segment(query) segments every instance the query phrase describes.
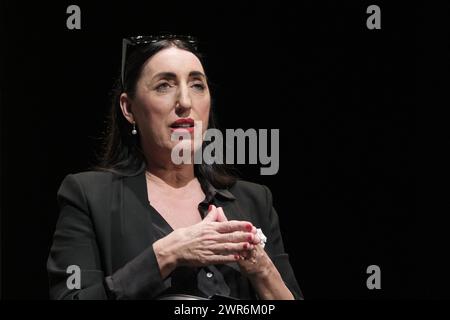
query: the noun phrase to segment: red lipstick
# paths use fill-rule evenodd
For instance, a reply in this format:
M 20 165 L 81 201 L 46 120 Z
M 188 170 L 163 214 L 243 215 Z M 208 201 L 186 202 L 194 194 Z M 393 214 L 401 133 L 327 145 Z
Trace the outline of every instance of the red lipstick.
M 174 121 L 170 126 L 171 130 L 174 131 L 183 131 L 181 130 L 187 131 L 190 133 L 192 133 L 194 129 L 194 120 L 190 118 L 184 118 Z

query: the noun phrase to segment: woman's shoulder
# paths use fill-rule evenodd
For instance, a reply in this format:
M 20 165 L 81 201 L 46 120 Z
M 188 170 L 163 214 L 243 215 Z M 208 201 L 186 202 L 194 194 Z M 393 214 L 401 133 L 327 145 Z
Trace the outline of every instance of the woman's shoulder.
M 60 189 L 75 187 L 80 188 L 86 190 L 97 189 L 106 187 L 112 184 L 116 179 L 120 177 L 119 175 L 113 172 L 107 171 L 86 171 L 74 173 L 70 173 L 66 175 L 63 179 L 61 183 Z
M 249 192 L 260 191 L 267 187 L 266 186 L 262 184 L 257 183 L 246 180 L 238 179 L 230 188 L 230 190 L 233 189 L 251 191 Z
M 95 171 L 91 170 L 93 171 L 85 171 L 73 173 L 70 173 L 65 176 L 64 180 L 71 179 L 69 180 L 74 180 L 80 183 L 99 183 L 106 181 L 110 181 L 117 175 L 112 172 L 106 171 Z

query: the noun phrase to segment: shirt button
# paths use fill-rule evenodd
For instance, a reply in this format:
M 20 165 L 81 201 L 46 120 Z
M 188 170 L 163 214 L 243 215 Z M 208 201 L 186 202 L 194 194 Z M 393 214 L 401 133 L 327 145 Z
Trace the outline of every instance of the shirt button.
M 213 277 L 213 273 L 211 272 L 207 272 L 206 274 L 207 278 L 212 278 Z

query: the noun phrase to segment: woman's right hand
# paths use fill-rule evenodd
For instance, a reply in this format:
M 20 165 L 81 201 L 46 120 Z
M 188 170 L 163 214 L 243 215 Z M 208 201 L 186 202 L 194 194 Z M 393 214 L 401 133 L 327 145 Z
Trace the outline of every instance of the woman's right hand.
M 249 222 L 245 221 L 227 220 L 222 211 L 212 205 L 209 209 L 209 213 L 201 222 L 189 227 L 177 229 L 165 237 L 160 239 L 153 244 L 153 248 L 159 265 L 162 277 L 165 278 L 178 266 L 202 266 L 227 263 L 239 260 L 239 255 L 244 251 L 248 251 L 252 250 L 254 245 L 251 243 L 255 240 L 256 228 Z

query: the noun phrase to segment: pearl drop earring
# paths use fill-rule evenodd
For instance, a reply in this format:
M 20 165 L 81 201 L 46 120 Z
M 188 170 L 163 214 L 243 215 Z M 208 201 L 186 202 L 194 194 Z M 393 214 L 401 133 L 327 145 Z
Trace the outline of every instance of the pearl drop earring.
M 135 122 L 133 122 L 133 128 L 131 133 L 133 134 L 131 135 L 136 135 L 137 133 Z

